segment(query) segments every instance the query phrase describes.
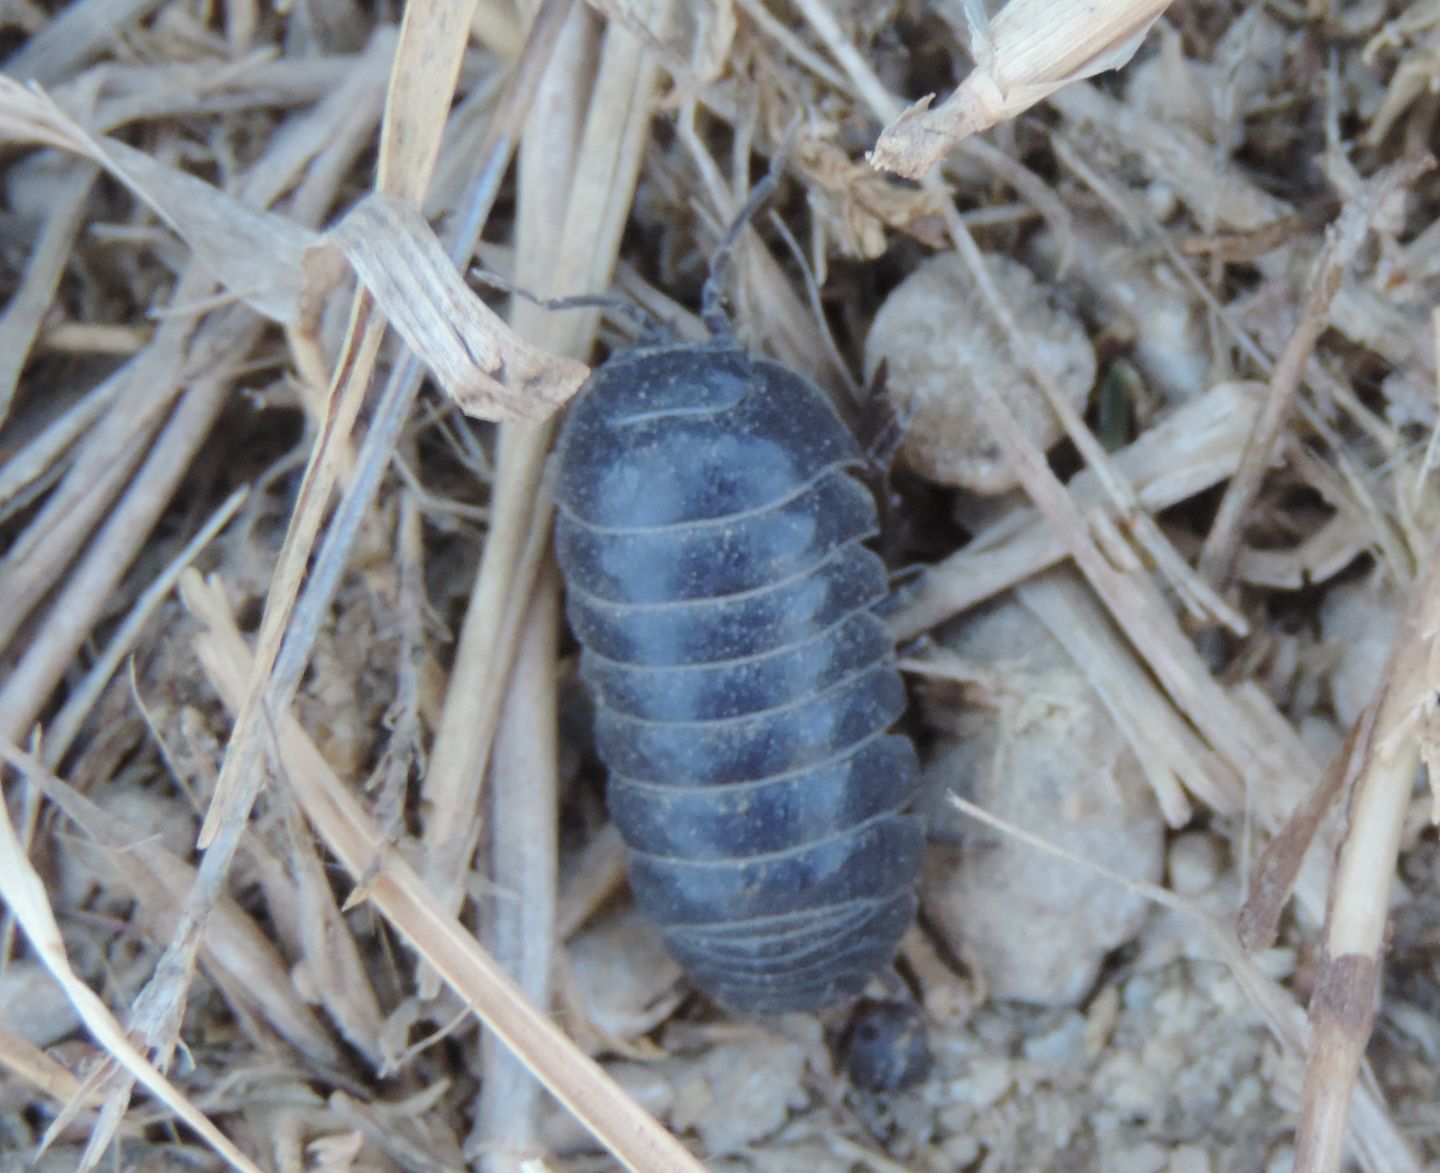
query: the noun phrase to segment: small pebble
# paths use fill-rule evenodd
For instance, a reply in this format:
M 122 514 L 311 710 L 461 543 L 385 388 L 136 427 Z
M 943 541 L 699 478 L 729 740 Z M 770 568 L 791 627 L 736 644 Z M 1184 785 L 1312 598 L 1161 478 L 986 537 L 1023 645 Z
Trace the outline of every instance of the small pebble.
M 1403 602 L 1394 588 L 1385 583 L 1371 579 L 1345 583 L 1328 592 L 1321 606 L 1321 627 L 1325 641 L 1334 651 L 1336 657 L 1329 681 L 1333 706 L 1342 727 L 1351 727 L 1370 700 L 1379 684 L 1403 610 Z
M 1164 1173 L 1168 1163 L 1167 1152 L 1160 1146 L 1149 1141 L 1112 1154 L 1107 1161 L 1108 1168 L 1114 1173 Z
M 932 256 L 891 293 L 876 315 L 864 349 L 867 379 L 873 382 L 882 363 L 885 367 L 884 390 L 894 411 L 905 425 L 900 457 L 916 473 L 937 483 L 995 496 L 1017 486 L 1018 480 L 996 443 L 975 398 L 975 386 L 981 382 L 997 390 L 1028 437 L 1044 450 L 1059 440 L 1063 428 L 1025 367 L 1016 365 L 1008 342 L 958 254 Z M 1047 372 L 1076 411 L 1082 413 L 1096 376 L 1096 357 L 1082 324 L 1054 304 L 1045 288 L 1026 267 L 1004 256 L 986 257 L 994 281 L 1026 338 L 1028 360 Z
M 1210 891 L 1216 883 L 1221 871 L 1221 856 L 1219 846 L 1212 835 L 1203 831 L 1188 831 L 1175 837 L 1168 849 L 1167 867 L 1171 889 L 1181 895 L 1197 895 Z
M 971 1065 L 966 1076 L 953 1082 L 952 1090 L 956 1098 L 966 1103 L 973 1109 L 978 1111 L 986 1109 L 999 1102 L 1012 1089 L 1014 1077 L 1013 1064 L 1006 1058 L 985 1059 L 978 1058 Z
M 667 1017 L 683 992 L 680 968 L 667 953 L 657 931 L 632 907 L 596 918 L 570 941 L 569 953 L 576 990 L 593 1025 L 613 1038 L 630 1039 L 646 1034 Z
M 940 738 L 925 769 L 924 796 L 933 831 L 951 842 L 933 842 L 923 872 L 922 901 L 928 920 L 956 955 L 975 959 L 992 997 L 1055 1006 L 1077 1006 L 1093 987 L 1107 954 L 1135 938 L 1151 909 L 1146 897 L 1081 864 L 1071 862 L 957 813 L 948 797 L 955 791 L 999 818 L 1077 856 L 1137 880 L 1152 883 L 1161 880 L 1165 830 L 1154 796 L 1118 729 L 1080 670 L 1024 607 L 1007 602 L 982 611 L 942 636 L 948 648 L 970 662 L 991 667 L 1003 681 L 1003 693 L 988 712 L 965 707 L 956 721 L 936 712 L 931 723 L 958 735 Z
M 1022 1048 L 1026 1060 L 1058 1067 L 1083 1063 L 1086 1057 L 1086 1019 L 1077 1012 L 1069 1012 L 1051 1029 L 1044 1033 L 1027 1039 Z
M 66 994 L 43 964 L 29 959 L 12 960 L 0 975 L 0 1027 L 37 1047 L 46 1048 L 80 1028 L 81 1020 Z
M 687 1065 L 675 1080 L 670 1122 L 676 1131 L 695 1130 L 706 1152 L 716 1155 L 741 1151 L 779 1129 L 792 1111 L 805 1107 L 809 1098 L 805 1089 L 806 1047 L 786 1039 L 762 1037 L 714 1047 L 698 1062 Z
M 1211 1169 L 1209 1158 L 1204 1149 L 1196 1145 L 1183 1145 L 1172 1150 L 1165 1173 L 1210 1173 Z

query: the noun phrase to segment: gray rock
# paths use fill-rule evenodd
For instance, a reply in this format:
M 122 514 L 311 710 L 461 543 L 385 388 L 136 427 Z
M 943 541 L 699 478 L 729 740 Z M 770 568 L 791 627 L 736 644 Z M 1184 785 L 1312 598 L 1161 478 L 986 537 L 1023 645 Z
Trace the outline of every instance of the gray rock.
M 1372 576 L 1366 579 L 1343 583 L 1328 592 L 1322 605 L 1320 619 L 1324 639 L 1334 657 L 1329 679 L 1332 704 L 1343 728 L 1352 726 L 1379 686 L 1390 650 L 1400 623 L 1405 600 L 1387 580 Z
M 877 314 L 865 345 L 866 378 L 873 380 L 882 361 L 886 370 L 885 388 L 892 407 L 906 423 L 900 455 L 920 475 L 941 484 L 967 488 L 981 495 L 1000 494 L 1016 486 L 1018 480 L 994 441 L 984 415 L 974 401 L 976 383 L 983 382 L 999 390 L 1023 431 L 1042 449 L 1049 449 L 1061 435 L 1061 425 L 1026 369 L 1016 366 L 1008 340 L 976 289 L 964 262 L 957 254 L 940 254 L 929 259 L 891 293 Z M 1071 406 L 1082 412 L 1096 375 L 1096 356 L 1081 323 L 1054 303 L 1047 290 L 1023 264 L 994 254 L 986 258 L 997 287 L 1026 335 L 1030 361 L 1049 374 Z
M 1147 915 L 1148 899 L 1084 866 L 1062 859 L 954 811 L 947 794 L 957 792 L 1001 819 L 1079 857 L 1136 880 L 1159 882 L 1163 868 L 1164 828 L 1158 807 L 1128 746 L 1081 672 L 1025 608 L 1007 601 L 969 618 L 946 636 L 946 646 L 998 683 L 986 709 L 971 703 L 932 714 L 933 722 L 953 732 L 936 746 L 926 767 L 926 797 L 934 834 L 951 842 L 932 845 L 921 890 L 925 912 L 958 955 L 978 965 L 993 997 L 1051 1005 L 1080 1003 L 1094 984 L 1105 955 L 1135 937 Z

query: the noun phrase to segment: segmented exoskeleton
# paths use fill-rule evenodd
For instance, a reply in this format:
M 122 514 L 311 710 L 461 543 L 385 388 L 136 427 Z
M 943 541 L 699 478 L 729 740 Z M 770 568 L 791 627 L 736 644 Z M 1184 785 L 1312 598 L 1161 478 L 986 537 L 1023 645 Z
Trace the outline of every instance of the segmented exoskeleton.
M 915 754 L 909 739 L 888 732 L 906 705 L 887 630 L 871 609 L 886 594 L 886 569 L 863 543 L 877 528 L 874 496 L 855 476 L 861 451 L 821 391 L 778 363 L 751 357 L 727 337 L 710 343 L 643 346 L 620 352 L 597 370 L 579 394 L 560 434 L 556 457 L 557 549 L 566 580 L 570 622 L 583 647 L 581 670 L 597 701 L 597 744 L 610 772 L 608 807 L 630 851 L 630 879 L 637 899 L 698 986 L 732 1008 L 760 1013 L 813 1010 L 853 997 L 892 956 L 913 915 L 923 836 L 918 818 L 905 812 L 918 784 Z

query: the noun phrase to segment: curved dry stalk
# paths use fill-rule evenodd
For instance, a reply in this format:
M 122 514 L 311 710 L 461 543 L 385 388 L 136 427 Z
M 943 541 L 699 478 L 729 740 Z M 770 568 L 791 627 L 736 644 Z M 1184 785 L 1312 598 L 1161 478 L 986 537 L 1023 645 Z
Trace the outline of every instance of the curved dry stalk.
M 560 608 L 558 573 L 552 563 L 541 574 L 526 619 L 495 741 L 491 774 L 493 816 L 490 822 L 491 877 L 497 895 L 483 921 L 491 951 L 535 1007 L 551 1006 L 557 904 L 559 795 L 556 671 Z M 524 1062 L 487 1035 L 483 1043 L 482 1081 L 471 1145 L 492 1168 L 511 1168 L 522 1159 L 543 1155 L 540 1130 L 543 1090 Z
M 1428 552 L 1405 618 L 1393 644 L 1382 682 L 1347 745 L 1343 782 L 1349 794 L 1345 831 L 1334 870 L 1321 964 L 1310 1006 L 1311 1039 L 1296 1146 L 1295 1169 L 1304 1173 L 1330 1173 L 1341 1168 L 1349 1107 L 1371 1032 L 1379 987 L 1390 892 L 1417 769 L 1424 757 L 1434 788 L 1437 768 L 1436 697 L 1440 679 L 1440 545 L 1438 538 Z
M 447 908 L 457 909 L 480 829 L 479 795 L 523 615 L 549 541 L 550 507 L 539 490 L 552 428 L 513 422 L 501 425 L 491 526 L 459 641 L 444 713 L 425 780 L 427 877 Z M 516 273 L 521 283 L 554 295 L 589 292 L 607 287 L 632 199 L 660 73 L 643 40 L 614 26 L 606 35 L 599 72 L 587 103 L 573 85 L 575 63 L 546 79 L 551 97 L 537 106 L 538 126 L 528 127 L 521 159 L 522 212 L 520 262 L 537 271 Z M 524 335 L 559 353 L 576 354 L 588 350 L 598 319 L 594 310 L 553 314 L 521 302 L 514 313 Z M 577 126 L 584 126 L 573 165 L 557 167 L 556 152 L 564 160 Z M 556 170 L 573 175 L 569 191 L 555 187 Z M 657 3 L 651 16 L 663 14 L 669 4 Z M 557 221 L 564 225 L 557 242 L 554 227 Z M 560 141 L 545 146 L 547 133 Z
M 1367 182 L 1359 196 L 1349 201 L 1327 235 L 1326 244 L 1315 260 L 1306 284 L 1307 293 L 1298 322 L 1271 376 L 1267 400 L 1237 472 L 1228 485 L 1199 558 L 1199 573 L 1211 583 L 1220 586 L 1228 575 L 1241 539 L 1241 526 L 1269 464 L 1316 343 L 1328 323 L 1330 310 L 1347 270 L 1367 238 L 1375 217 L 1396 192 L 1407 188 L 1435 166 L 1435 160 L 1427 155 L 1401 161 Z
M 1012 0 L 992 19 L 977 0 L 967 0 L 965 10 L 976 67 L 951 96 L 932 110 L 933 95 L 917 102 L 891 121 L 880 136 L 871 155 L 872 165 L 912 179 L 920 178 L 960 141 L 1015 116 L 1072 82 L 1124 66 L 1171 0 L 1106 0 L 1079 6 L 1070 0 Z
M 148 1089 L 234 1168 L 249 1173 L 260 1173 L 260 1169 L 231 1143 L 228 1138 L 149 1062 L 102 1001 L 71 969 L 63 940 L 44 885 L 17 839 L 6 804 L 0 801 L 0 897 L 13 912 L 38 955 L 64 990 L 95 1040 L 108 1052 L 113 1062 Z M 0 740 L 0 756 L 22 773 L 34 776 L 46 775 L 44 765 L 4 738 Z M 83 1085 L 74 1104 L 78 1107 L 90 1102 L 90 1086 Z M 103 1146 L 108 1140 L 109 1131 L 102 1126 L 94 1134 Z
M 344 461 L 342 457 L 369 385 L 385 325 L 372 315 L 372 298 L 363 289 L 356 294 L 345 349 L 335 371 L 326 407 L 267 596 L 252 676 L 236 720 L 199 841 L 205 851 L 195 887 L 175 937 L 135 1013 L 144 1035 L 164 1053 L 174 1046 L 196 946 L 208 908 L 222 886 L 263 777 L 261 759 L 267 712 L 287 706 L 300 672 L 272 691 L 272 677 L 314 542 Z M 445 113 L 451 103 L 468 34 L 467 18 L 456 15 L 469 7 L 459 0 L 445 5 L 409 6 L 397 49 L 381 139 L 377 189 L 419 202 L 438 154 Z
M 352 893 L 352 901 L 367 899 L 503 1042 L 520 1056 L 529 1070 L 629 1168 L 652 1173 L 699 1173 L 701 1167 L 683 1146 L 621 1090 L 596 1062 L 585 1055 L 512 981 L 389 843 L 382 829 L 331 770 L 294 718 L 286 713 L 274 723 L 283 776 L 317 832 L 361 888 Z M 195 647 L 213 686 L 235 712 L 254 659 L 234 623 L 222 590 L 191 570 L 181 582 L 186 605 L 208 626 Z

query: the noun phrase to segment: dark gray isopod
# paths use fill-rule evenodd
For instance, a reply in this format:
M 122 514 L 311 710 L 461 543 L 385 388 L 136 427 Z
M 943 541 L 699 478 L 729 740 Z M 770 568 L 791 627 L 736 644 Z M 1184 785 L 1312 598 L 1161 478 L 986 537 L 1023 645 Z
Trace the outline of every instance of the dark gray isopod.
M 906 811 L 919 783 L 914 750 L 908 739 L 888 732 L 905 704 L 885 627 L 870 609 L 885 591 L 884 567 L 861 543 L 876 531 L 875 501 L 851 473 L 862 459 L 857 445 L 820 391 L 803 378 L 722 338 L 707 345 L 657 344 L 619 352 L 581 390 L 560 433 L 556 454 L 557 550 L 567 583 L 568 613 L 582 648 L 582 674 L 596 699 L 599 748 L 610 771 L 609 809 L 630 851 L 631 888 L 695 983 L 725 1005 L 753 1013 L 813 1011 L 855 996 L 891 957 L 913 916 L 923 837 L 919 819 Z

